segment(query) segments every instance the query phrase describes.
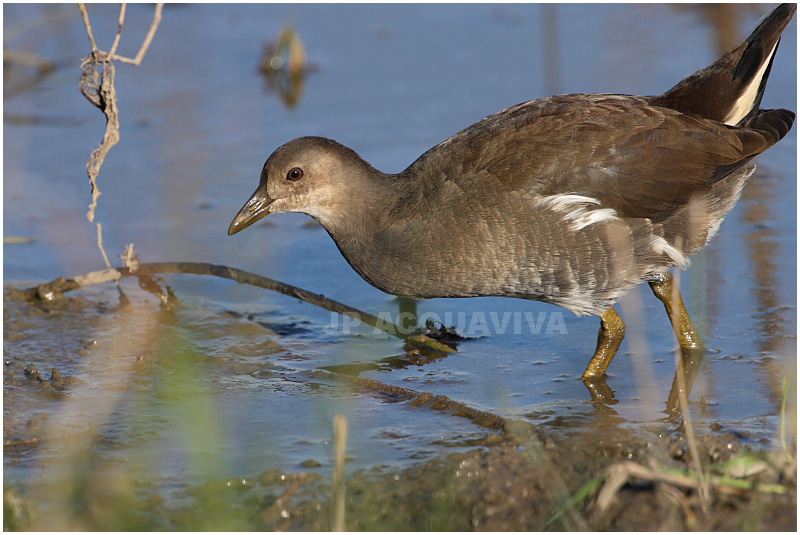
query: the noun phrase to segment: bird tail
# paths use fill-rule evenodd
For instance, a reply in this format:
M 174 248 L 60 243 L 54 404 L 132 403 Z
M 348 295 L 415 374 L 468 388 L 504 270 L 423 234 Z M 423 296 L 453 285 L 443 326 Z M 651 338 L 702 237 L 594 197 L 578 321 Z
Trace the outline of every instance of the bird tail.
M 671 108 L 683 113 L 697 115 L 733 126 L 742 124 L 757 115 L 781 34 L 791 20 L 796 10 L 796 4 L 781 4 L 765 17 L 749 37 L 736 48 L 724 55 L 712 65 L 689 76 L 665 93 L 651 98 L 651 104 Z

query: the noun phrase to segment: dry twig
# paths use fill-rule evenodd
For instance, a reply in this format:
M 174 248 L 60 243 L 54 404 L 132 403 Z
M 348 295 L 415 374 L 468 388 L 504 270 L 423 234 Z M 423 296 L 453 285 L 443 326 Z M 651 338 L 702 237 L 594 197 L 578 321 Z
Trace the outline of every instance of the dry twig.
M 601 513 L 607 511 L 620 489 L 631 479 L 637 479 L 657 483 L 661 483 L 674 487 L 699 491 L 705 487 L 709 493 L 712 487 L 718 492 L 729 495 L 738 496 L 753 488 L 760 492 L 772 492 L 781 493 L 786 491 L 778 486 L 754 485 L 745 481 L 741 482 L 727 477 L 705 477 L 701 474 L 670 471 L 656 468 L 648 468 L 632 461 L 623 461 L 612 465 L 606 469 L 608 478 L 597 496 L 594 506 Z M 693 514 L 690 509 L 685 509 L 689 502 L 679 500 L 686 512 L 687 522 L 697 523 L 698 519 Z
M 157 3 L 155 7 L 154 17 L 149 30 L 137 54 L 133 59 L 122 56 L 119 56 L 113 53 L 116 49 L 116 46 L 112 47 L 112 55 L 112 59 L 137 66 L 141 63 L 151 44 L 162 18 L 163 3 Z M 124 8 L 125 4 L 123 4 L 123 10 L 120 16 L 120 27 L 119 31 L 120 33 L 124 22 Z
M 126 13 L 126 4 L 122 4 L 120 13 L 118 30 L 111 48 L 109 52 L 102 52 L 97 45 L 87 11 L 83 3 L 78 3 L 91 45 L 92 51 L 82 63 L 83 72 L 79 86 L 82 93 L 91 103 L 103 111 L 107 120 L 106 130 L 101 145 L 93 151 L 87 163 L 87 170 L 90 180 L 92 198 L 87 215 L 89 221 L 94 222 L 97 201 L 101 193 L 97 185 L 97 178 L 107 153 L 120 141 L 119 113 L 114 82 L 115 70 L 113 59 L 135 65 L 140 64 L 150 45 L 161 20 L 163 6 L 162 2 L 156 5 L 153 21 L 136 57 L 132 59 L 117 55 L 116 51 L 120 41 Z M 107 267 L 112 268 L 103 246 L 101 225 L 97 223 L 98 245 Z
M 122 31 L 124 24 L 125 17 L 127 5 L 126 3 L 122 3 L 120 10 L 119 20 L 118 25 L 118 30 L 115 36 L 114 41 L 111 48 L 107 55 L 113 58 L 116 53 L 121 37 Z

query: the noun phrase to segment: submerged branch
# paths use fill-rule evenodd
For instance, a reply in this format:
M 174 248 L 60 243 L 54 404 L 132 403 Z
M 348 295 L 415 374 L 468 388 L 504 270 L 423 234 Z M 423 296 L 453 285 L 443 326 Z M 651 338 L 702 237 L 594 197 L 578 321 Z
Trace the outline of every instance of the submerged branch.
M 507 423 L 506 419 L 500 415 L 474 408 L 443 395 L 437 395 L 432 393 L 419 391 L 404 387 L 392 385 L 376 380 L 321 369 L 313 371 L 315 376 L 329 378 L 347 382 L 354 385 L 397 400 L 410 401 L 412 405 L 429 407 L 435 410 L 443 411 L 455 416 L 467 418 L 479 426 L 495 430 L 504 429 Z
M 91 285 L 114 281 L 131 276 L 147 276 L 157 274 L 178 273 L 200 275 L 211 275 L 228 279 L 241 283 L 268 289 L 352 318 L 399 338 L 442 351 L 453 352 L 446 346 L 421 335 L 414 336 L 406 334 L 397 326 L 378 317 L 333 300 L 321 295 L 259 275 L 230 267 L 205 263 L 182 262 L 140 263 L 134 268 L 125 267 L 93 272 L 67 279 L 63 277 L 36 287 L 19 290 L 11 290 L 10 298 L 53 300 L 63 293 Z

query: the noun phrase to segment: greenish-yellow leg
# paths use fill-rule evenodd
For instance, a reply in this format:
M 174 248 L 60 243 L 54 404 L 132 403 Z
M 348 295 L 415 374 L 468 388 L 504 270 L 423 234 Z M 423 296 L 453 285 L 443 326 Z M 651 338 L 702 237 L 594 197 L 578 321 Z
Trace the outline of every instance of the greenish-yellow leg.
M 687 311 L 678 286 L 673 283 L 673 277 L 669 272 L 649 282 L 650 287 L 658 299 L 663 303 L 672 324 L 682 350 L 700 350 L 704 347 L 700 337 L 692 323 Z
M 586 379 L 603 376 L 615 355 L 625 335 L 625 325 L 622 319 L 614 308 L 610 307 L 600 316 L 601 321 L 596 350 L 582 377 Z

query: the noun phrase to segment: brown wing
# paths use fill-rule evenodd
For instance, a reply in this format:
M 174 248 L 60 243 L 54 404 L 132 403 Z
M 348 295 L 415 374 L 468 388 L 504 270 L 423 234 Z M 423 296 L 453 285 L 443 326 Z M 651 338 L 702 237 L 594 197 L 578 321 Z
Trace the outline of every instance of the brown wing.
M 424 154 L 404 172 L 423 180 L 435 173 L 455 182 L 467 195 L 484 196 L 487 188 L 502 188 L 509 191 L 524 190 L 542 196 L 575 193 L 597 198 L 604 207 L 613 208 L 622 216 L 650 218 L 655 221 L 667 218 L 687 202 L 694 193 L 708 189 L 716 181 L 734 171 L 778 141 L 791 127 L 795 115 L 784 110 L 762 112 L 740 128 L 730 126 L 649 104 L 645 98 L 619 95 L 566 95 L 529 102 L 499 112 L 462 131 Z

